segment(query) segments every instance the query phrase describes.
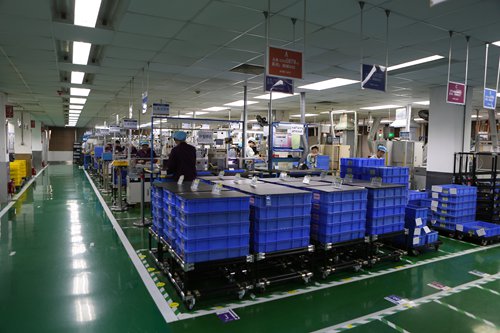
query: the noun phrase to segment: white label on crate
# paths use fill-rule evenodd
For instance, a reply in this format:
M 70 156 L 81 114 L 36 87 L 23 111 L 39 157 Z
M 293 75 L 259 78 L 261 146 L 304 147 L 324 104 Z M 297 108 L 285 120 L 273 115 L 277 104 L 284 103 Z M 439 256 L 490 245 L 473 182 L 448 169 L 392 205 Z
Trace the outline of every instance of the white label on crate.
M 432 194 L 432 198 L 434 199 L 438 199 L 439 198 L 439 194 L 434 192 Z
M 414 236 L 420 236 L 421 234 L 421 228 L 415 228 L 414 231 Z
M 413 240 L 413 245 L 418 245 L 420 242 L 420 237 L 414 237 Z
M 421 218 L 416 218 L 415 221 L 416 226 L 421 226 L 423 223 Z
M 434 207 L 438 207 L 439 203 L 438 201 L 434 200 L 431 202 L 431 206 Z
M 287 174 L 286 172 L 281 172 L 279 178 L 282 180 L 286 180 L 288 175 Z
M 272 206 L 271 196 L 266 196 L 266 206 L 268 207 Z
M 310 184 L 310 177 L 309 175 L 305 175 L 303 180 L 302 183 L 306 184 Z
M 382 184 L 382 178 L 378 177 L 372 177 L 371 180 L 371 185 L 376 186 L 381 186 Z
M 224 171 L 220 171 L 218 175 L 219 180 L 220 179 L 223 179 L 224 175 Z
M 434 225 L 438 222 L 434 219 L 432 219 L 431 222 L 432 225 Z
M 430 228 L 428 226 L 424 226 L 426 227 L 423 227 L 423 231 L 427 234 L 431 232 Z
M 199 179 L 195 179 L 192 183 L 191 188 L 192 191 L 197 191 L 199 186 L 200 181 Z
M 177 183 L 178 185 L 182 185 L 184 180 L 184 175 L 181 175 L 178 180 Z
M 317 192 L 313 194 L 313 198 L 314 200 L 318 200 L 319 201 L 321 196 L 319 192 L 318 194 Z
M 258 179 L 256 176 L 254 176 L 251 181 L 250 186 L 255 187 L 257 187 Z
M 456 188 L 451 188 L 450 190 L 450 194 L 455 195 L 457 195 L 458 192 Z
M 476 232 L 479 237 L 485 236 L 486 234 L 485 229 L 483 228 L 479 229 L 476 231 Z
M 433 187 L 432 185 L 432 192 L 437 192 L 442 193 L 443 190 L 441 186 L 434 185 Z
M 463 232 L 463 225 L 459 224 L 456 225 L 456 230 L 459 231 Z
M 437 207 L 431 206 L 431 210 L 437 212 Z
M 214 185 L 212 189 L 212 194 L 219 195 L 220 195 L 222 187 L 222 184 L 220 183 L 218 183 Z

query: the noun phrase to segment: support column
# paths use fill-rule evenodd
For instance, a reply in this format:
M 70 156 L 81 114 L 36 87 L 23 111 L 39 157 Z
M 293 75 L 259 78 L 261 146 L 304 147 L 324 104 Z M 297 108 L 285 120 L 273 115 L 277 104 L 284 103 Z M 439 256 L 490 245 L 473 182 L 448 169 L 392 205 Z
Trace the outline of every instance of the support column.
M 7 143 L 7 127 L 6 116 L 5 112 L 6 96 L 4 93 L 0 93 L 0 157 L 0 179 L 2 179 L 0 190 L 0 203 L 4 203 L 8 202 L 9 198 L 8 193 L 8 181 L 4 180 L 10 180 L 9 163 Z
M 446 103 L 446 94 L 447 90 L 445 86 L 432 89 L 430 94 L 429 123 L 427 155 L 427 175 L 426 188 L 430 188 L 432 185 L 439 184 L 451 183 L 453 174 L 454 156 L 454 152 L 470 152 L 471 122 L 473 90 L 470 86 L 467 90 L 467 97 L 465 106 Z
M 305 116 L 306 112 L 306 93 L 304 92 L 300 92 L 300 107 L 301 123 L 305 124 L 306 122 Z M 304 162 L 309 152 L 308 140 L 306 138 L 306 133 L 303 133 L 305 134 L 301 137 L 302 145 L 304 149 L 303 155 L 300 162 Z

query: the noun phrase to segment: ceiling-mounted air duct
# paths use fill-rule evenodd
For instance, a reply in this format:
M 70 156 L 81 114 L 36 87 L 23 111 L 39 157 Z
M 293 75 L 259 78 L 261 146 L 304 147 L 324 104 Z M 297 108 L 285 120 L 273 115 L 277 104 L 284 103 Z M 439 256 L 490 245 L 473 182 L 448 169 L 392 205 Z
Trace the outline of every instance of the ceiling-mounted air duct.
M 343 113 L 340 117 L 340 119 L 338 123 L 335 127 L 335 130 L 339 131 L 344 130 L 354 130 L 354 124 L 353 120 L 348 117 L 347 113 Z

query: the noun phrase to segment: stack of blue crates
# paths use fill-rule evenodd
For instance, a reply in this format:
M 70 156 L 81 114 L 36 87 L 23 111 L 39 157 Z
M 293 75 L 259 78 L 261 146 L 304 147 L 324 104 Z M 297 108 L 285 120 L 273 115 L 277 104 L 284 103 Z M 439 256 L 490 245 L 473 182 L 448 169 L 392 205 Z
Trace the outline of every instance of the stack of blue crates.
M 447 185 L 436 185 L 432 187 L 431 218 L 431 224 L 436 227 L 454 231 L 456 230 L 456 225 L 475 221 L 477 193 L 476 187 L 461 185 L 449 184 Z
M 340 169 L 340 174 L 341 178 L 344 178 L 346 174 L 352 174 L 354 179 L 362 179 L 366 167 L 371 167 L 384 166 L 384 159 L 360 158 L 341 158 Z
M 345 187 L 338 189 L 328 186 L 312 188 L 313 194 L 313 204 L 311 218 L 311 238 L 323 244 L 338 243 L 364 238 L 366 225 L 367 190 L 359 187 Z
M 406 243 L 408 248 L 414 248 L 426 245 L 427 244 L 434 244 L 438 239 L 438 233 L 434 231 L 430 231 L 426 228 L 428 216 L 428 209 L 414 206 L 407 206 L 405 210 L 405 227 L 408 231 L 408 233 L 403 240 Z
M 223 185 L 228 186 L 251 196 L 250 203 L 251 242 L 251 246 L 253 253 L 265 253 L 289 250 L 308 246 L 310 242 L 311 200 L 312 195 L 311 192 L 282 186 L 273 184 L 259 183 L 254 187 L 247 183 L 237 184 L 231 181 L 224 181 Z
M 371 178 L 376 177 L 381 178 L 383 183 L 402 184 L 409 184 L 409 167 L 388 167 L 382 166 L 384 167 L 363 167 L 363 173 L 360 179 L 367 180 L 371 180 Z
M 155 185 L 154 182 L 151 188 L 151 198 L 152 218 L 153 230 L 161 236 L 163 237 L 163 212 L 163 190 Z
M 175 247 L 176 253 L 182 258 L 185 263 L 194 263 L 233 258 L 249 255 L 249 249 L 250 228 L 249 215 L 249 196 L 233 191 L 222 191 L 219 195 L 208 192 L 177 193 L 174 198 L 175 202 L 175 230 L 176 234 Z M 167 210 L 170 211 L 171 204 L 167 200 Z
M 368 190 L 367 219 L 367 235 L 378 235 L 395 232 L 402 231 L 404 228 L 405 208 L 407 203 L 407 188 L 402 186 L 392 185 L 384 185 L 380 186 L 365 186 Z

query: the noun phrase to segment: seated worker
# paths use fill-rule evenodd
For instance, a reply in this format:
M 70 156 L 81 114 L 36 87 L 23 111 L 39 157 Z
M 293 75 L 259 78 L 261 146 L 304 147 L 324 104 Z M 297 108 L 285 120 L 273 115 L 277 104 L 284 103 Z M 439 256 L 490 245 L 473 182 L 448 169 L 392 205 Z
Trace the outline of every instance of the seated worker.
M 112 152 L 113 148 L 111 143 L 109 143 L 104 147 L 104 151 L 107 152 Z
M 116 140 L 115 143 L 115 153 L 120 154 L 124 152 L 125 151 L 125 147 L 122 146 L 120 140 Z
M 176 145 L 171 151 L 168 159 L 166 163 L 166 168 L 168 173 L 173 175 L 175 180 L 177 181 L 181 175 L 184 175 L 184 181 L 192 181 L 197 178 L 196 165 L 196 148 L 186 143 L 187 134 L 183 131 L 178 131 L 174 133 L 173 138 Z
M 151 159 L 151 147 L 150 149 L 149 144 L 146 140 L 141 143 L 141 149 L 137 151 L 136 157 L 138 158 L 137 163 L 140 164 L 144 164 Z M 153 157 L 157 157 L 157 156 L 153 149 Z M 155 163 L 157 162 L 156 158 L 153 162 Z
M 317 167 L 317 157 L 319 154 L 319 147 L 315 145 L 312 145 L 310 149 L 310 153 L 308 154 L 306 159 L 307 165 L 309 168 L 314 169 Z
M 385 156 L 386 151 L 387 153 L 387 148 L 385 146 L 381 145 L 380 144 L 377 148 L 377 153 L 369 158 L 379 159 L 383 159 Z

